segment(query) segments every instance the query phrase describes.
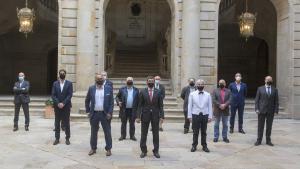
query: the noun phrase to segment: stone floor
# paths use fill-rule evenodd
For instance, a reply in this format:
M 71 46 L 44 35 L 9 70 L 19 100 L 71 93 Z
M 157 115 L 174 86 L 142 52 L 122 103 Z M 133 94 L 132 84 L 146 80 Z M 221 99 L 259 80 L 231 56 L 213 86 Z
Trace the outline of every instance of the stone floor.
M 190 153 L 192 134 L 184 135 L 182 132 L 182 123 L 167 123 L 164 125 L 165 131 L 160 134 L 161 150 L 160 148 L 161 159 L 155 159 L 151 153 L 144 159 L 139 158 L 140 151 L 138 142 L 127 140 L 118 142 L 120 122 L 112 122 L 113 148 L 111 157 L 106 157 L 103 149 L 104 145 L 103 134 L 100 130 L 98 147 L 99 147 L 97 154 L 91 157 L 87 155 L 90 148 L 89 144 L 90 128 L 88 122 L 72 122 L 71 127 L 72 137 L 70 146 L 65 145 L 63 138 L 60 145 L 54 147 L 52 144 L 54 136 L 52 119 L 48 120 L 34 117 L 31 120 L 30 132 L 25 132 L 21 124 L 19 132 L 12 132 L 12 117 L 7 117 L 1 116 L 0 121 L 0 169 L 30 169 L 37 168 L 60 169 L 89 169 L 93 168 L 104 169 L 158 169 L 162 168 L 167 169 L 189 169 L 193 168 L 218 169 L 300 169 L 300 121 L 288 120 L 275 120 L 273 128 L 273 142 L 276 147 L 269 147 L 264 144 L 258 147 L 252 146 L 256 138 L 256 120 L 246 120 L 245 125 L 246 135 L 235 133 L 229 136 L 231 143 L 227 144 L 222 142 L 214 143 L 212 141 L 213 132 L 212 123 L 208 126 L 208 145 L 211 151 L 208 155 L 200 150 L 194 153 Z M 140 126 L 138 123 L 136 136 L 140 138 Z M 151 151 L 152 147 L 151 140 L 151 135 L 148 140 L 149 150 Z M 23 123 L 23 116 L 19 121 Z

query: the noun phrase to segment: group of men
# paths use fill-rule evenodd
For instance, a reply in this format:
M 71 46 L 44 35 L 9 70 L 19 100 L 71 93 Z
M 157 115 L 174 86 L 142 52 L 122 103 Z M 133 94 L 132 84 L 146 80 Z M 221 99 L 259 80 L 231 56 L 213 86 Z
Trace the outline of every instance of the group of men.
M 164 86 L 160 84 L 160 77 L 147 77 L 146 88 L 140 90 L 134 86 L 134 81 L 132 77 L 127 77 L 125 86 L 120 88 L 118 93 L 114 99 L 113 92 L 113 83 L 107 79 L 107 73 L 103 72 L 96 75 L 94 84 L 89 87 L 85 100 L 85 108 L 90 121 L 91 130 L 90 145 L 91 149 L 88 155 L 95 155 L 97 148 L 98 133 L 100 122 L 103 129 L 106 144 L 105 148 L 106 152 L 106 156 L 111 156 L 112 143 L 111 126 L 111 120 L 113 115 L 114 101 L 115 100 L 120 109 L 119 114 L 121 121 L 121 134 L 120 141 L 126 139 L 127 123 L 129 120 L 129 135 L 131 140 L 136 141 L 135 132 L 135 122 L 141 123 L 141 135 L 140 144 L 141 152 L 140 157 L 144 158 L 148 152 L 146 143 L 150 124 L 152 128 L 154 150 L 153 148 L 153 154 L 156 158 L 160 158 L 159 149 L 159 131 L 163 131 L 162 124 L 164 120 L 164 114 L 163 101 L 165 97 L 165 90 Z M 203 151 L 209 152 L 206 140 L 207 123 L 215 119 L 214 130 L 214 142 L 218 142 L 219 136 L 219 124 L 221 120 L 223 125 L 222 136 L 224 142 L 229 143 L 227 135 L 228 129 L 228 121 L 230 115 L 230 133 L 234 133 L 234 126 L 236 111 L 238 111 L 239 120 L 239 132 L 245 134 L 243 127 L 243 116 L 245 103 L 245 99 L 247 95 L 247 85 L 241 81 L 242 77 L 240 73 L 235 74 L 236 81 L 232 83 L 226 89 L 226 83 L 224 79 L 219 80 L 218 88 L 214 90 L 212 94 L 204 90 L 205 86 L 204 80 L 189 79 L 189 85 L 181 90 L 181 97 L 184 101 L 183 110 L 185 118 L 184 129 L 184 134 L 189 133 L 190 123 L 192 123 L 193 136 L 193 140 L 191 152 L 197 151 L 199 133 L 201 130 L 201 143 Z M 59 71 L 59 76 L 57 81 L 53 83 L 51 96 L 54 104 L 55 118 L 55 140 L 53 145 L 59 144 L 60 140 L 60 132 L 61 124 L 63 124 L 66 137 L 65 144 L 70 145 L 70 113 L 72 105 L 71 101 L 73 93 L 73 83 L 65 79 L 67 72 L 63 69 Z M 271 133 L 274 114 L 278 114 L 278 92 L 276 88 L 272 86 L 272 77 L 268 76 L 265 79 L 265 85 L 258 88 L 255 100 L 255 110 L 258 115 L 258 137 L 255 145 L 260 145 L 262 140 L 265 120 L 266 122 L 266 139 L 268 145 L 273 146 L 271 139 Z M 22 106 L 25 114 L 25 130 L 29 131 L 29 82 L 25 80 L 25 74 L 21 72 L 18 77 L 13 89 L 15 96 L 14 102 L 15 104 L 14 131 L 18 131 L 18 120 L 20 107 Z

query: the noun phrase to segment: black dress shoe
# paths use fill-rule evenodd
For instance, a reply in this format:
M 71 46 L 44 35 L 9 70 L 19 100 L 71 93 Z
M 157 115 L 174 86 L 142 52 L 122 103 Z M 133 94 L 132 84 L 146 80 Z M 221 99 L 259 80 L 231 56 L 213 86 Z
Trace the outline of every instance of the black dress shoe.
M 184 129 L 184 134 L 187 134 L 189 131 L 189 129 Z
M 111 150 L 107 150 L 106 155 L 107 157 L 112 155 Z
M 256 141 L 254 145 L 257 146 L 261 145 L 261 142 L 257 141 Z
M 274 146 L 274 145 L 270 140 L 269 142 L 265 143 L 270 146 Z
M 159 132 L 160 130 L 162 133 L 163 129 L 164 128 L 159 128 Z
M 231 134 L 234 133 L 234 129 L 232 128 L 230 128 L 230 132 Z
M 69 139 L 66 139 L 66 143 L 65 141 L 66 145 L 70 145 L 70 143 Z
M 213 141 L 214 142 L 218 142 L 218 138 L 214 138 Z
M 191 149 L 191 152 L 195 152 L 197 149 L 197 148 L 193 146 Z
M 204 147 L 201 149 L 205 152 L 209 153 L 211 151 L 206 147 Z
M 59 143 L 59 141 L 60 140 L 56 139 L 53 144 L 54 145 L 60 144 Z
M 133 135 L 130 139 L 134 141 L 137 141 L 137 138 L 134 136 Z
M 240 128 L 239 133 L 246 134 L 244 130 L 242 128 L 241 130 Z
M 148 154 L 143 152 L 140 154 L 140 158 L 145 158 L 147 155 Z
M 225 143 L 229 143 L 230 142 L 228 138 L 223 138 L 223 140 Z
M 124 139 L 126 138 L 121 136 L 119 139 L 119 141 L 126 140 Z
M 96 150 L 89 150 L 91 151 L 87 154 L 90 156 L 96 154 Z
M 153 153 L 154 157 L 159 158 L 160 158 L 160 154 L 158 152 L 154 152 L 156 153 Z
M 14 127 L 13 130 L 14 132 L 18 130 L 18 127 Z
M 65 131 L 65 127 L 61 127 L 61 130 L 64 131 Z
M 29 127 L 27 126 L 25 126 L 25 131 L 29 131 Z

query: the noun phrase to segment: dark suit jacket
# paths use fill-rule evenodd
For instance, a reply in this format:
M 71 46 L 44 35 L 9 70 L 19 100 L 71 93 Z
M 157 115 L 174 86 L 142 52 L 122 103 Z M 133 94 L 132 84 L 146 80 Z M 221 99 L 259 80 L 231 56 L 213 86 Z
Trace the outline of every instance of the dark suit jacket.
M 271 90 L 271 95 L 269 96 L 266 91 L 266 87 L 264 86 L 262 86 L 257 89 L 257 92 L 255 100 L 255 111 L 263 114 L 268 113 L 278 113 L 279 109 L 279 103 L 278 90 L 274 87 L 272 85 Z
M 20 86 L 20 82 L 15 82 L 13 89 L 14 95 L 14 103 L 17 104 L 28 103 L 30 102 L 29 91 L 30 87 L 30 83 L 28 81 L 24 80 L 22 84 L 22 86 Z
M 148 93 L 148 88 L 144 88 L 146 89 L 141 90 L 139 96 L 139 102 L 137 114 L 137 117 L 141 119 L 142 122 L 148 122 L 152 119 L 159 120 L 160 118 L 164 118 L 163 103 L 163 98 L 161 93 L 159 89 L 154 88 L 152 102 L 150 100 L 149 91 Z
M 218 107 L 222 104 L 221 91 L 221 90 L 222 89 L 218 88 L 214 90 L 212 95 L 212 99 L 214 107 L 213 112 L 215 117 L 216 116 L 220 116 L 222 112 L 222 114 L 226 115 L 224 116 L 229 116 L 229 106 L 231 102 L 231 93 L 229 89 L 225 88 L 224 105 L 225 103 L 226 107 L 224 110 L 222 110 Z
M 243 105 L 245 104 L 245 100 L 247 95 L 247 85 L 245 83 L 241 82 L 240 90 L 239 92 L 236 86 L 236 84 L 237 83 L 233 82 L 228 86 L 228 89 L 230 89 L 232 96 L 231 104 L 232 106 L 236 106 L 238 104 L 243 104 Z
M 103 102 L 104 113 L 113 115 L 112 114 L 113 112 L 114 103 L 113 90 L 110 86 L 106 85 L 104 85 L 104 104 Z M 86 113 L 90 113 L 92 118 L 93 114 L 94 116 L 95 103 L 96 85 L 91 85 L 93 86 L 90 86 L 86 96 L 85 103 Z
M 65 105 L 63 109 L 70 109 L 72 106 L 71 100 L 73 95 L 73 85 L 71 81 L 65 80 L 65 83 L 62 91 L 61 92 L 60 85 L 60 81 L 58 80 L 54 82 L 52 88 L 52 99 L 54 103 L 54 107 L 55 109 L 59 109 L 58 106 L 59 103 L 63 103 Z
M 181 92 L 181 98 L 184 100 L 183 109 L 186 113 L 188 110 L 188 101 L 190 92 L 190 88 L 192 87 L 189 86 L 187 86 L 183 88 Z M 197 88 L 195 87 L 193 87 L 195 90 L 196 92 Z
M 127 99 L 128 94 L 127 87 L 128 86 L 123 86 L 125 87 L 120 88 L 118 94 L 116 96 L 116 102 L 119 106 L 119 102 L 122 102 L 122 105 L 119 112 L 119 117 L 121 118 L 125 116 L 127 114 L 125 114 Z M 133 87 L 133 99 L 132 112 L 134 117 L 136 117 L 136 113 L 138 106 L 139 94 L 139 90 L 135 87 Z
M 165 89 L 164 85 L 160 84 L 159 85 L 159 89 L 163 99 L 165 98 Z
M 112 81 L 111 81 L 107 79 L 105 82 L 105 86 L 110 86 L 113 90 L 113 85 Z

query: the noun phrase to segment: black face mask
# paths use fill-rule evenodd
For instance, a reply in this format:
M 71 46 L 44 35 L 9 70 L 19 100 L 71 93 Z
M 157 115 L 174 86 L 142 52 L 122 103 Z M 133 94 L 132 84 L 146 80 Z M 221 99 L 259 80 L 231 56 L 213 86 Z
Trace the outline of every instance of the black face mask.
M 104 80 L 96 80 L 96 84 L 101 86 L 102 85 L 104 84 Z
M 151 88 L 155 87 L 154 86 L 154 83 L 148 83 L 148 87 Z
M 128 81 L 127 84 L 128 86 L 132 86 L 133 84 L 133 82 L 132 81 Z
M 59 74 L 60 79 L 64 80 L 65 78 L 65 74 Z
M 224 84 L 219 84 L 219 86 L 222 90 L 225 86 Z
M 272 81 L 267 81 L 267 85 L 270 85 L 268 86 L 272 85 Z
M 205 86 L 197 86 L 197 88 L 199 91 L 203 91 L 204 87 Z
M 194 82 L 190 82 L 190 84 L 189 85 L 193 87 L 195 86 L 195 83 Z

